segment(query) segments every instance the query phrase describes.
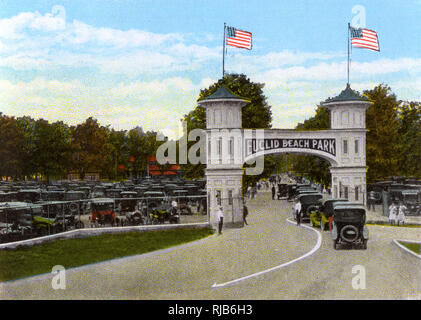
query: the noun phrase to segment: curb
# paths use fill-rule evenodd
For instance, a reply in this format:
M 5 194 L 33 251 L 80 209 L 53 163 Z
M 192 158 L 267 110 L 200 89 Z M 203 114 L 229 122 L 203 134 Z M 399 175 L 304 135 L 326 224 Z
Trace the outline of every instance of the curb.
M 400 239 L 393 239 L 392 242 L 400 248 L 414 256 L 418 258 L 419 259 L 421 259 L 421 254 L 418 254 L 407 248 L 399 242 L 411 243 L 420 244 L 421 244 L 421 242 L 419 241 L 408 240 Z
M 367 219 L 366 224 L 373 224 L 384 225 L 389 224 L 389 221 L 387 220 L 368 220 Z M 421 226 L 421 222 L 412 222 L 406 221 L 404 226 Z
M 57 234 L 13 242 L 0 244 L 0 250 L 9 249 L 15 249 L 21 247 L 25 247 L 32 246 L 61 239 L 72 239 L 93 236 L 104 234 L 109 234 L 131 232 L 145 232 L 170 229 L 210 227 L 210 223 L 205 223 L 197 223 L 177 224 L 159 225 L 137 226 L 117 227 L 95 228 L 88 228 L 72 230 Z

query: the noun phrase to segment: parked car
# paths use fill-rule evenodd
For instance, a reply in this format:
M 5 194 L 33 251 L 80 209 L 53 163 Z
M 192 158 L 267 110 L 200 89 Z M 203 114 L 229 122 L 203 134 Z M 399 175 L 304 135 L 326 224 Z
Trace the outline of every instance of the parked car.
M 91 216 L 90 218 L 91 226 L 103 226 L 107 224 L 111 224 L 111 226 L 119 222 L 116 218 L 115 209 L 115 203 L 114 199 L 108 198 L 95 198 L 91 200 Z
M 22 189 L 17 192 L 17 198 L 19 202 L 26 202 L 33 203 L 37 202 L 41 200 L 41 190 L 39 189 Z
M 288 193 L 288 185 L 286 184 L 280 184 L 282 183 L 278 184 L 278 191 L 277 195 L 278 201 L 280 198 L 284 198 L 287 197 Z
M 20 202 L 10 202 L 6 203 L 0 203 L 0 242 L 6 242 L 17 241 L 25 239 L 32 236 L 33 231 L 32 226 L 32 209 L 30 203 Z
M 38 230 L 40 234 L 44 235 L 47 234 L 59 232 L 63 232 L 69 230 L 83 228 L 84 226 L 83 222 L 76 215 L 76 214 L 68 211 L 68 203 L 61 201 L 43 201 L 36 204 L 41 205 L 42 212 L 38 214 L 34 215 L 34 228 Z
M 81 191 L 75 191 L 71 190 L 73 191 L 67 191 L 64 196 L 64 200 L 67 201 L 66 206 L 66 214 L 79 215 L 77 216 L 88 214 L 90 213 L 90 203 L 87 196 L 85 192 Z
M 323 197 L 321 193 L 305 193 L 297 196 L 296 199 L 301 202 L 302 217 L 302 221 L 309 221 L 310 219 L 310 215 L 311 211 L 317 211 L 319 207 L 320 203 L 319 200 Z
M 417 190 L 406 190 L 402 191 L 402 199 L 403 203 L 407 208 L 406 215 L 420 215 L 421 213 L 421 191 Z
M 365 226 L 366 216 L 366 211 L 364 206 L 355 204 L 342 204 L 334 206 L 333 213 L 332 231 L 331 233 L 335 249 L 338 249 L 341 245 L 345 244 L 352 247 L 357 246 L 367 249 L 367 245 L 369 233 L 366 224 Z
M 188 192 L 187 190 L 182 189 L 180 190 L 176 190 L 173 192 L 174 200 L 176 200 L 178 205 L 178 212 L 181 214 L 186 214 L 191 215 L 192 213 L 192 211 L 189 205 Z
M 310 220 L 313 226 L 318 227 L 320 227 L 323 232 L 326 228 L 328 225 L 330 230 L 331 225 L 329 224 L 333 217 L 333 211 L 334 205 L 338 204 L 339 203 L 346 203 L 349 201 L 346 199 L 337 198 L 335 199 L 319 200 L 320 204 L 318 206 L 318 210 L 312 214 L 310 214 Z

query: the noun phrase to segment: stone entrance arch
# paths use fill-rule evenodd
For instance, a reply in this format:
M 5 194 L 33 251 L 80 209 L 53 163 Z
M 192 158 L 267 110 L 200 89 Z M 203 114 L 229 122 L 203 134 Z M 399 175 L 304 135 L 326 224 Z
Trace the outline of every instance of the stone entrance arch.
M 221 87 L 213 94 L 199 101 L 199 105 L 206 109 L 207 163 L 206 173 L 208 198 L 209 220 L 212 225 L 216 223 L 215 214 L 219 205 L 224 206 L 224 225 L 228 227 L 243 227 L 243 204 L 241 200 L 242 177 L 244 173 L 243 164 L 270 154 L 289 153 L 311 155 L 321 157 L 330 163 L 332 197 L 346 197 L 351 201 L 365 204 L 366 186 L 366 129 L 365 122 L 366 110 L 371 104 L 367 99 L 351 89 L 348 83 L 346 87 L 337 97 L 326 99 L 321 105 L 330 111 L 330 130 L 300 131 L 285 129 L 248 130 L 242 128 L 242 110 L 249 102 L 231 93 L 225 87 Z

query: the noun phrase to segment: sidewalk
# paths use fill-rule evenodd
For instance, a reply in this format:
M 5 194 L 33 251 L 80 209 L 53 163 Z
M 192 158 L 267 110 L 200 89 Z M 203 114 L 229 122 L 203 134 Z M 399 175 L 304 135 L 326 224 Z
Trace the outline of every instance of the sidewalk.
M 383 210 L 382 205 L 375 205 L 375 211 L 366 209 L 366 223 L 373 224 L 389 224 L 389 221 L 388 216 L 384 216 L 383 214 Z M 421 227 L 421 216 L 406 216 L 405 219 L 405 224 L 408 225 L 420 225 Z

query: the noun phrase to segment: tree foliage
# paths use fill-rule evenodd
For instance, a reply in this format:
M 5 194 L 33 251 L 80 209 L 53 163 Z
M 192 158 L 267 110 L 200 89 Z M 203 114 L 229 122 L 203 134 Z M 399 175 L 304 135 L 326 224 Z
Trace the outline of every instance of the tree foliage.
M 318 183 L 322 183 L 326 186 L 330 184 L 330 173 L 329 169 L 330 165 L 327 161 L 315 156 L 293 155 L 287 159 L 292 162 L 292 170 L 297 173 L 298 176 L 305 176 Z M 297 125 L 296 130 L 302 131 L 309 130 L 325 130 L 330 128 L 330 116 L 329 111 L 325 108 L 318 106 L 315 113 L 315 116 L 304 121 L 304 123 Z
M 272 116 L 271 108 L 268 104 L 263 91 L 264 84 L 253 82 L 243 74 L 227 74 L 224 78 L 204 89 L 199 93 L 198 101 L 211 95 L 223 86 L 230 90 L 233 94 L 250 101 L 242 110 L 242 124 L 243 128 L 252 129 L 262 129 L 271 128 Z M 204 107 L 198 106 L 181 119 L 187 123 L 187 133 L 194 129 L 206 129 L 206 113 Z M 253 184 L 262 178 L 269 176 L 274 169 L 274 163 L 272 157 L 268 156 L 264 158 L 265 164 L 264 172 L 260 175 L 254 176 L 245 176 L 243 180 L 243 186 Z M 187 179 L 196 179 L 204 177 L 205 164 L 190 164 L 182 165 Z M 188 148 L 196 142 L 187 142 Z

